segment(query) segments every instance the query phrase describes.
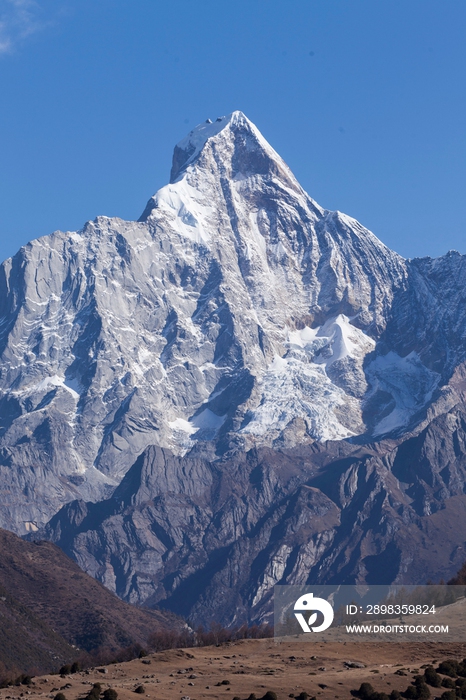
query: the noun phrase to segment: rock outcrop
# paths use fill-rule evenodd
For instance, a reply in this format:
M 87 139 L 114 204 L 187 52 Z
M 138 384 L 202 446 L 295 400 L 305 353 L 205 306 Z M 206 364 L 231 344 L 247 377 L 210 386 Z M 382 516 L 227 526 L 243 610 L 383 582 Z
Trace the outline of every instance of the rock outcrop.
M 227 626 L 270 619 L 274 584 L 351 583 L 424 583 L 451 577 L 459 568 L 465 556 L 464 526 L 466 519 L 466 411 L 460 401 L 447 412 L 438 414 L 425 428 L 403 440 L 391 440 L 360 446 L 343 441 L 279 451 L 264 447 L 212 462 L 196 456 L 179 457 L 159 447 L 149 447 L 136 461 L 110 499 L 97 504 L 76 501 L 63 507 L 41 534 L 59 544 L 81 567 L 129 602 L 167 607 L 195 623 L 219 622 Z

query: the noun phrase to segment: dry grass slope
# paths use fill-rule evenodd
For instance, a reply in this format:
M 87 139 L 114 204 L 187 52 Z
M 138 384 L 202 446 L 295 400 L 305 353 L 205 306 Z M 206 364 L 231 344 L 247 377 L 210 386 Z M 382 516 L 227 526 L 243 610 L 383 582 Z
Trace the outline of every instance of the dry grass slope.
M 140 609 L 123 602 L 92 578 L 86 574 L 56 546 L 47 542 L 25 542 L 11 532 L 0 530 L 0 676 L 3 671 L 28 671 L 35 668 L 47 671 L 79 656 L 79 650 L 93 651 L 103 649 L 112 652 L 131 645 L 146 645 L 148 638 L 158 630 L 180 628 L 181 624 L 178 618 L 165 613 Z

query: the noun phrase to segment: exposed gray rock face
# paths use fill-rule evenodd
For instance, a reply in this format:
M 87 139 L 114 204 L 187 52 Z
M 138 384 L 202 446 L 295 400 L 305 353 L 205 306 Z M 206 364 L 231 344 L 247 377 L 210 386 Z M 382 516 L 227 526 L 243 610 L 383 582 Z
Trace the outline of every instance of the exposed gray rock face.
M 170 183 L 151 199 L 138 223 L 100 217 L 75 234 L 58 232 L 30 243 L 0 267 L 0 475 L 3 486 L 0 525 L 20 533 L 42 526 L 63 504 L 74 499 L 96 501 L 108 497 L 148 445 L 157 445 L 180 457 L 194 451 L 210 461 L 264 446 L 283 449 L 350 437 L 361 442 L 404 434 L 423 422 L 464 356 L 465 260 L 456 253 L 437 260 L 404 261 L 355 220 L 340 213 L 324 211 L 304 192 L 287 166 L 244 115 L 236 112 L 221 121 L 196 127 L 175 149 Z
M 362 447 L 343 441 L 278 451 L 262 448 L 211 463 L 200 457 L 178 457 L 160 447 L 149 447 L 136 461 L 110 499 L 98 504 L 76 501 L 65 506 L 40 534 L 57 543 L 87 571 L 129 602 L 166 606 L 196 623 L 220 622 L 227 625 L 271 619 L 273 584 L 340 583 L 420 583 L 452 577 L 464 560 L 466 507 L 466 415 L 459 377 L 456 390 L 453 385 L 426 427 L 400 441 L 386 440 Z

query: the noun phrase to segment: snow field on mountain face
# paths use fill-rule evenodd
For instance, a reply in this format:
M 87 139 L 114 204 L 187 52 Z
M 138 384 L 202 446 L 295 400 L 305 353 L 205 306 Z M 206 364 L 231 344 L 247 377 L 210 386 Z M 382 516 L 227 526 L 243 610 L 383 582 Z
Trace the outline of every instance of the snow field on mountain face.
M 328 367 L 337 361 L 349 357 L 361 359 L 375 348 L 375 341 L 359 329 L 351 325 L 350 320 L 347 316 L 341 314 L 336 317 L 328 319 L 322 326 L 314 329 L 307 327 L 301 330 L 294 331 L 289 333 L 289 343 L 306 349 L 312 356 L 314 362 Z
M 304 418 L 309 436 L 319 440 L 343 439 L 353 434 L 338 418 L 335 411 L 349 401 L 354 405 L 354 399 L 347 396 L 342 388 L 335 385 L 327 375 L 326 369 L 337 361 L 350 357 L 362 363 L 365 355 L 374 349 L 375 342 L 360 330 L 351 325 L 348 318 L 341 314 L 315 329 L 308 327 L 288 332 L 287 351 L 283 357 L 275 356 L 262 377 L 258 381 L 261 391 L 259 407 L 250 410 L 251 419 L 242 429 L 242 433 L 260 436 L 273 430 L 281 431 L 295 418 Z
M 226 415 L 222 416 L 217 415 L 207 408 L 204 408 L 196 415 L 187 420 L 180 418 L 168 422 L 168 424 L 174 431 L 181 431 L 190 435 L 199 431 L 206 431 L 214 433 L 222 426 L 226 419 Z
M 56 375 L 46 377 L 46 378 L 35 384 L 17 391 L 11 391 L 10 394 L 18 396 L 37 393 L 39 394 L 52 388 L 61 387 L 67 390 L 72 395 L 75 400 L 79 400 L 80 394 L 75 390 L 76 384 Z
M 336 418 L 334 409 L 344 403 L 344 392 L 332 384 L 325 374 L 324 369 L 296 358 L 284 359 L 276 356 L 259 382 L 261 393 L 261 404 L 251 411 L 252 417 L 250 421 L 240 432 L 261 437 L 272 430 L 278 435 L 294 418 L 301 418 L 305 421 L 308 434 L 320 440 L 341 439 L 351 434 Z
M 157 212 L 167 214 L 168 222 L 173 229 L 183 237 L 189 239 L 194 242 L 208 244 L 211 238 L 208 226 L 209 220 L 213 218 L 215 212 L 214 208 L 206 205 L 205 200 L 201 200 L 198 191 L 186 182 L 186 178 L 175 183 L 167 185 L 160 190 L 155 197 Z
M 391 350 L 387 355 L 378 357 L 366 368 L 366 374 L 371 385 L 371 390 L 368 395 L 368 399 L 379 390 L 389 393 L 393 398 L 395 405 L 391 412 L 386 416 L 374 427 L 373 436 L 380 436 L 402 427 L 406 427 L 411 419 L 431 398 L 441 378 L 439 374 L 430 370 L 423 365 L 417 353 L 413 351 L 405 357 L 401 357 Z

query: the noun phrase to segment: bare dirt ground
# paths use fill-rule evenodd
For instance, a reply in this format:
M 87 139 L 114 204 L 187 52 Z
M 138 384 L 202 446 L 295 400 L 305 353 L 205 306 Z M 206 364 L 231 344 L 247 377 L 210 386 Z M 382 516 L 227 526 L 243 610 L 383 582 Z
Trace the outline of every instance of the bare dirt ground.
M 139 697 L 160 700 L 189 697 L 193 700 L 222 698 L 232 700 L 235 696 L 245 700 L 252 692 L 260 699 L 267 690 L 276 691 L 279 700 L 298 695 L 302 690 L 321 700 L 351 700 L 350 690 L 358 688 L 363 681 L 369 681 L 376 691 L 390 693 L 392 689 L 404 690 L 424 664 L 436 663 L 446 658 L 463 659 L 466 655 L 466 644 L 416 643 L 322 643 L 295 641 L 277 642 L 272 639 L 244 640 L 216 647 L 159 652 L 130 662 L 109 665 L 66 676 L 51 675 L 34 678 L 33 685 L 0 689 L 0 700 L 52 698 L 59 692 L 64 693 L 67 700 L 76 700 L 85 696 L 95 682 L 101 683 L 103 691 L 110 686 L 117 691 L 119 700 L 135 700 Z M 348 668 L 347 662 L 364 664 L 364 668 Z M 440 696 L 445 688 L 432 689 L 432 697 Z M 144 694 L 134 693 L 136 687 L 144 684 Z

